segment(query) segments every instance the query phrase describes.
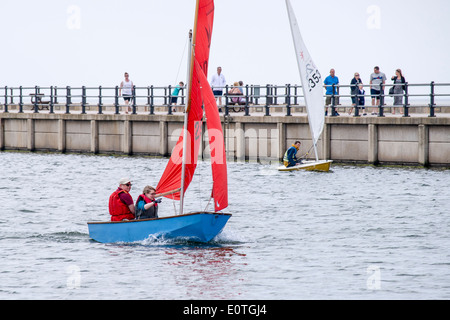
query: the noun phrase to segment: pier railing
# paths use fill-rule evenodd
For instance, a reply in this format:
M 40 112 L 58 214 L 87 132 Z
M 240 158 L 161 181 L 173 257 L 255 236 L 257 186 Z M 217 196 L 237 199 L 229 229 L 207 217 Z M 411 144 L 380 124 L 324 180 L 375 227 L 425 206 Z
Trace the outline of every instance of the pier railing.
M 60 87 L 56 86 L 44 87 L 6 87 L 0 87 L 0 109 L 4 112 L 49 112 L 80 113 L 94 112 L 101 114 L 105 112 L 119 114 L 122 108 L 126 105 L 118 87 L 89 87 L 85 86 L 77 87 Z M 413 84 L 407 83 L 403 84 L 403 93 L 390 95 L 388 90 L 396 84 L 386 84 L 380 94 L 375 99 L 376 105 L 372 106 L 372 96 L 370 92 L 370 85 L 364 85 L 366 95 L 359 95 L 351 94 L 351 85 L 340 85 L 332 86 L 336 93 L 330 96 L 324 95 L 324 101 L 328 96 L 330 112 L 328 116 L 338 116 L 337 109 L 352 108 L 352 116 L 361 116 L 361 108 L 356 108 L 352 101 L 353 97 L 357 105 L 361 97 L 365 97 L 365 108 L 375 108 L 379 117 L 385 116 L 385 107 L 392 108 L 395 97 L 401 97 L 401 105 L 394 105 L 407 117 L 418 108 L 426 108 L 429 117 L 436 116 L 436 108 L 445 107 L 450 107 L 450 83 L 432 83 Z M 223 88 L 222 105 L 223 111 L 226 116 L 231 112 L 242 112 L 246 116 L 250 116 L 250 111 L 270 116 L 272 112 L 281 113 L 290 117 L 295 109 L 305 105 L 302 87 L 298 85 L 268 85 L 247 85 L 240 87 L 242 94 L 231 93 L 234 87 L 228 85 Z M 157 108 L 162 113 L 173 114 L 174 110 L 171 106 L 172 98 L 177 98 L 176 106 L 183 106 L 186 101 L 184 88 L 180 89 L 179 96 L 173 96 L 174 87 L 169 85 L 164 87 L 149 86 L 145 87 L 133 87 L 129 103 L 131 114 L 142 114 L 143 110 L 147 114 L 155 114 Z

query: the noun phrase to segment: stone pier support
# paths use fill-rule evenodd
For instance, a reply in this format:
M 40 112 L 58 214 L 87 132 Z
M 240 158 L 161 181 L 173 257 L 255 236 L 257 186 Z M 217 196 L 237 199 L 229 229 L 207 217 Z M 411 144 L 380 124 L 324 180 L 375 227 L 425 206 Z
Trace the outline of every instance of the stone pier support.
M 23 113 L 0 113 L 0 150 L 49 151 L 64 153 L 69 152 L 103 154 L 145 155 L 168 156 L 183 127 L 183 115 L 146 114 L 130 115 L 101 114 Z M 319 158 L 345 163 L 391 164 L 450 167 L 450 117 L 326 117 L 324 129 L 318 145 Z M 312 145 L 307 116 L 279 116 L 273 115 L 269 117 L 247 116 L 236 114 L 227 123 L 226 147 L 229 161 L 244 161 L 248 160 L 271 164 L 281 162 L 288 145 L 295 140 L 302 140 L 301 154 L 305 154 Z M 203 135 L 198 158 L 209 158 L 209 147 L 205 124 L 203 124 Z M 315 158 L 312 151 L 308 158 Z

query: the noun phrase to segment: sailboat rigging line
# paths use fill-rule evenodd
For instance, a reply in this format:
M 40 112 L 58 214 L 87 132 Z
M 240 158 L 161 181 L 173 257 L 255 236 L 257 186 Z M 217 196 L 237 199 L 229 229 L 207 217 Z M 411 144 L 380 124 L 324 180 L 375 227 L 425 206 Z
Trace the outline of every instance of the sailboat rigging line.
M 186 39 L 186 40 L 183 51 L 180 61 L 180 63 L 178 69 L 176 78 L 174 82 L 174 83 L 178 83 L 179 81 L 179 75 L 183 61 L 185 54 L 187 45 L 189 42 L 189 35 Z
M 212 199 L 212 196 L 210 196 L 209 200 L 204 210 L 206 212 L 207 212 Z
M 300 157 L 302 159 L 303 159 L 310 154 L 311 151 L 314 147 L 314 143 L 310 148 L 305 154 Z
M 172 201 L 174 209 L 174 215 L 177 215 L 177 211 L 175 203 L 175 201 Z

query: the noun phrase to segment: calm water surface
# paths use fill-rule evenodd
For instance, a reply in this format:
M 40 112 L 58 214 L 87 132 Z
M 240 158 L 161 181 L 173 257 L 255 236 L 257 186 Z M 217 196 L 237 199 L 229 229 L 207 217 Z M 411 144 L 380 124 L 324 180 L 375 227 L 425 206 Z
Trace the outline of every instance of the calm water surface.
M 272 166 L 252 163 L 229 163 L 229 181 L 230 205 L 227 211 L 233 214 L 223 233 L 210 244 L 203 245 L 192 243 L 149 240 L 132 244 L 101 244 L 90 240 L 86 222 L 108 220 L 107 200 L 122 176 L 130 176 L 133 181 L 132 195 L 135 200 L 146 184 L 156 185 L 166 164 L 167 159 L 71 155 L 55 155 L 0 152 L 0 193 L 2 200 L 0 222 L 0 299 L 411 299 L 450 299 L 450 171 L 417 169 L 334 166 L 331 173 L 278 173 Z M 200 177 L 194 179 L 187 193 L 187 211 L 204 210 L 211 187 L 209 162 L 199 164 Z M 163 199 L 160 215 L 173 215 L 174 205 L 171 200 Z

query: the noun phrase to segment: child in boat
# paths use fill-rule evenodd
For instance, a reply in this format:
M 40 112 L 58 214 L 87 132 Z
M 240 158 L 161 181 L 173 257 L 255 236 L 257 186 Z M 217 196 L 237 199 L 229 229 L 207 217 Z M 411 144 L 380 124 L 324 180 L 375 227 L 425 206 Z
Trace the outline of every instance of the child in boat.
M 158 218 L 158 205 L 162 199 L 155 199 L 156 189 L 150 186 L 146 186 L 143 190 L 143 192 L 138 198 L 136 202 L 136 219 L 141 219 Z

